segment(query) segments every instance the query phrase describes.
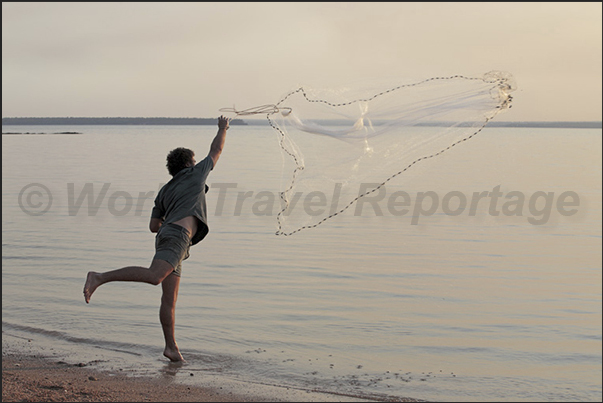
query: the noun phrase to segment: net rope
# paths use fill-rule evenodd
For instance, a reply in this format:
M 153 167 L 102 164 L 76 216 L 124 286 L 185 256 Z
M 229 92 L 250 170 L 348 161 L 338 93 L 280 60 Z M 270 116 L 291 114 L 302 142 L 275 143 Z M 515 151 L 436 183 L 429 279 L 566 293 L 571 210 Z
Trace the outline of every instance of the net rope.
M 434 77 L 412 83 L 397 85 L 365 96 L 337 102 L 311 95 L 305 87 L 301 86 L 287 93 L 275 104 L 268 104 L 242 110 L 234 108 L 223 108 L 219 110 L 241 116 L 265 114 L 270 127 L 279 134 L 279 144 L 281 149 L 293 162 L 294 167 L 288 185 L 279 195 L 283 206 L 276 216 L 277 226 L 276 235 L 290 236 L 304 230 L 315 228 L 343 213 L 360 200 L 378 191 L 395 178 L 401 175 L 420 162 L 437 157 L 460 144 L 477 136 L 498 113 L 511 107 L 512 98 L 510 94 L 516 87 L 513 77 L 509 73 L 492 71 L 481 77 L 471 77 L 460 75 Z M 479 119 L 474 123 L 468 124 L 460 119 L 449 123 L 439 131 L 445 134 L 451 133 L 451 129 L 468 125 L 468 131 L 445 146 L 417 157 L 364 192 L 354 197 L 338 209 L 311 223 L 295 226 L 291 231 L 284 228 L 288 210 L 291 204 L 291 195 L 306 167 L 304 160 L 296 144 L 290 137 L 284 124 L 275 122 L 275 117 L 285 120 L 291 127 L 304 132 L 327 136 L 352 143 L 363 142 L 369 150 L 369 139 L 379 135 L 388 130 L 395 130 L 402 126 L 415 127 L 431 123 L 432 116 L 440 116 L 443 112 L 462 111 L 462 108 L 479 110 Z M 474 82 L 479 85 L 477 89 L 465 88 L 451 95 L 445 94 L 438 98 L 415 95 L 417 102 L 407 112 L 403 111 L 388 123 L 376 125 L 367 117 L 370 103 L 389 95 L 428 85 L 437 82 Z M 323 105 L 337 112 L 342 108 L 358 106 L 359 114 L 346 122 L 351 123 L 345 128 L 335 130 L 320 124 L 313 123 L 310 119 L 300 119 L 295 112 L 297 108 L 287 102 L 299 94 L 307 104 Z M 410 115 L 414 116 L 415 121 L 400 123 Z M 418 151 L 423 144 L 415 145 Z

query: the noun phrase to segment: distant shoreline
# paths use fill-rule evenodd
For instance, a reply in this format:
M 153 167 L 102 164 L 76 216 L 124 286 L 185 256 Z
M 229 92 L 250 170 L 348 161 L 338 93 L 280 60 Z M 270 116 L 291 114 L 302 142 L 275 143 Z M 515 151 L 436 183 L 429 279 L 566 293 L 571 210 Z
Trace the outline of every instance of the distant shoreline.
M 590 128 L 594 129 L 599 128 L 603 128 L 601 121 L 588 121 L 546 122 L 539 121 L 527 122 L 489 122 L 487 126 L 490 127 L 512 127 L 535 128 Z
M 603 126 L 601 121 L 555 121 L 551 122 L 545 121 L 518 121 L 504 122 L 492 121 L 487 123 L 486 127 L 515 128 L 564 128 L 587 129 L 601 129 Z M 415 124 L 416 126 L 425 127 L 449 127 L 453 124 L 449 122 L 427 122 Z M 245 121 L 246 124 L 251 125 L 267 126 L 270 124 L 265 120 L 249 120 Z M 325 125 L 337 125 L 338 121 L 322 121 L 321 123 Z M 464 127 L 469 126 L 462 124 L 459 126 Z M 372 122 L 378 124 L 380 122 Z
M 217 119 L 213 118 L 167 118 L 163 117 L 149 118 L 107 117 L 102 118 L 80 117 L 7 117 L 2 119 L 2 125 L 18 125 L 22 126 L 49 125 L 75 126 L 80 125 L 217 125 Z M 493 121 L 488 123 L 487 127 L 507 127 L 530 128 L 580 128 L 599 129 L 603 127 L 601 121 L 517 121 L 505 122 Z M 232 125 L 268 125 L 269 123 L 264 119 L 253 119 L 245 121 L 240 119 L 234 119 L 229 123 Z M 436 126 L 442 125 L 446 127 L 446 124 L 431 123 L 423 125 Z M 325 121 L 324 124 L 338 124 L 334 121 Z
M 156 117 L 150 118 L 110 117 L 17 117 L 7 117 L 2 119 L 2 125 L 75 125 L 217 125 L 217 118 L 176 118 Z M 232 125 L 248 125 L 240 119 L 234 119 L 229 123 Z

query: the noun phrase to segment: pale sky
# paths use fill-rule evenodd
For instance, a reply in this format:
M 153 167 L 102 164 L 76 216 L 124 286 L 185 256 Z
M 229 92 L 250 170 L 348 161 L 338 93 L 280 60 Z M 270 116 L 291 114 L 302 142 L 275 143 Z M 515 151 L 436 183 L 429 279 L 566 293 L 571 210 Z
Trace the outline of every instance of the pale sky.
M 496 120 L 577 120 L 602 121 L 602 3 L 194 3 L 36 3 L 2 2 L 2 117 L 85 117 L 108 116 L 139 117 L 218 117 L 220 108 L 235 106 L 240 109 L 278 102 L 284 94 L 300 85 L 325 88 L 386 77 L 395 85 L 398 79 L 453 75 L 480 76 L 491 70 L 504 70 L 514 75 L 519 89 L 514 93 L 514 107 Z

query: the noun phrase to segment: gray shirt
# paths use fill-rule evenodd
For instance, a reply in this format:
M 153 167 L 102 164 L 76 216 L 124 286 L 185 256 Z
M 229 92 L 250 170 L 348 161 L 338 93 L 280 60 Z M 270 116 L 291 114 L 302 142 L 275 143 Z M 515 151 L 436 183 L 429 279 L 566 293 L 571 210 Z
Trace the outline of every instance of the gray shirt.
M 152 211 L 151 218 L 158 218 L 163 220 L 163 225 L 175 222 L 189 216 L 193 216 L 197 218 L 199 222 L 198 229 L 191 241 L 192 246 L 199 242 L 206 236 L 209 231 L 207 219 L 205 194 L 209 189 L 205 182 L 210 172 L 213 168 L 213 160 L 209 155 L 194 166 L 183 169 L 179 172 L 166 184 L 161 188 L 155 200 L 155 205 Z

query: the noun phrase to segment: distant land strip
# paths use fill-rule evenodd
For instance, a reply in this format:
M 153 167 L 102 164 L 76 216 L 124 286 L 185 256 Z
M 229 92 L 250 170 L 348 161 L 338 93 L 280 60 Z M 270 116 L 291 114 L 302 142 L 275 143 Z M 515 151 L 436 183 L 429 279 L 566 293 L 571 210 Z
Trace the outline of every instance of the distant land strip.
M 603 128 L 601 121 L 563 121 L 553 122 L 539 121 L 499 122 L 493 121 L 495 122 L 489 122 L 487 126 L 490 127 L 513 127 L 536 128 L 592 128 L 594 129 L 599 128 Z
M 147 117 L 143 118 L 139 117 L 131 118 L 133 117 L 7 117 L 2 119 L 2 125 L 97 125 L 217 125 L 217 118 L 177 118 L 155 117 Z M 240 119 L 234 119 L 230 121 L 230 125 L 248 125 Z
M 47 135 L 50 134 L 63 135 L 67 134 L 71 135 L 78 134 L 84 134 L 80 132 L 56 132 L 52 133 L 44 132 L 2 132 L 2 135 L 32 135 L 43 134 Z
M 64 126 L 79 125 L 217 125 L 217 118 L 177 118 L 155 117 L 139 117 L 135 118 L 129 117 L 6 117 L 2 119 L 2 125 L 60 125 Z M 491 127 L 547 128 L 583 128 L 598 129 L 602 128 L 602 121 L 514 121 L 508 122 L 492 121 L 486 126 Z M 246 121 L 239 119 L 234 119 L 229 123 L 232 125 L 268 125 L 267 119 L 253 119 Z M 430 122 L 428 123 L 418 124 L 418 126 L 449 126 L 451 122 Z M 333 121 L 323 121 L 322 123 L 328 125 L 335 125 L 343 122 Z

